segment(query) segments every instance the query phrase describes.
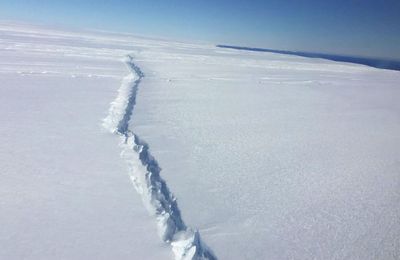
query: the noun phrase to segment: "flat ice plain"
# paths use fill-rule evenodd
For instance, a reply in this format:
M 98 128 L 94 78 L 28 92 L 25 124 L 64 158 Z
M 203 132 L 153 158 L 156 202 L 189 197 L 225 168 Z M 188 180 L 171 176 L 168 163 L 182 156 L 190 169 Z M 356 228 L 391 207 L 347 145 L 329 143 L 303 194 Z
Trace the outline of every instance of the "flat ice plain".
M 129 179 L 126 162 L 121 158 L 118 138 L 103 129 L 102 120 L 107 117 L 110 104 L 117 96 L 123 79 L 129 72 L 122 61 L 129 54 L 144 75 L 139 85 L 129 128 L 149 145 L 150 151 L 162 169 L 160 174 L 177 200 L 182 217 L 187 225 L 198 230 L 202 239 L 219 259 L 399 259 L 400 252 L 400 75 L 398 71 L 382 70 L 360 65 L 277 54 L 221 49 L 208 45 L 183 43 L 102 32 L 63 31 L 23 25 L 1 23 L 0 28 L 0 177 L 0 259 L 174 259 L 170 246 L 163 244 L 157 234 L 156 219 L 148 214 Z

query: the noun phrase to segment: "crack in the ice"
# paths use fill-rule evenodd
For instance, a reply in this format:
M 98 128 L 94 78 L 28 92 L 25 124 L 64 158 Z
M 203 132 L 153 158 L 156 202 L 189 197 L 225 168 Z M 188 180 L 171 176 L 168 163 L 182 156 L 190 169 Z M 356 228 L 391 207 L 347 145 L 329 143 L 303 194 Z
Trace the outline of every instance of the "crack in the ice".
M 159 233 L 162 240 L 170 244 L 176 260 L 215 260 L 217 259 L 210 249 L 202 242 L 198 231 L 186 226 L 181 216 L 176 199 L 170 191 L 166 183 L 160 175 L 161 169 L 156 161 L 149 151 L 149 146 L 129 129 L 129 125 L 136 102 L 138 87 L 144 75 L 140 68 L 133 61 L 132 56 L 127 56 L 126 63 L 131 73 L 124 78 L 117 97 L 111 104 L 108 115 L 103 122 L 104 127 L 121 137 L 121 147 L 123 150 L 121 155 L 126 161 L 129 167 L 129 173 L 132 181 L 137 191 L 141 196 L 143 201 L 149 212 L 156 217 Z

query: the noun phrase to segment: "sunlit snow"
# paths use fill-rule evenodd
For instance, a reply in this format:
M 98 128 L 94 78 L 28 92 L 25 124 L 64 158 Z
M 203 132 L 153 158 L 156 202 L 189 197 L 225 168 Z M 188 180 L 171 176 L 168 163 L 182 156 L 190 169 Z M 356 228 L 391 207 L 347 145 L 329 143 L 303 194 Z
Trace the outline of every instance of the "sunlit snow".
M 211 45 L 176 42 L 103 32 L 68 31 L 4 23 L 0 25 L 0 177 L 0 259 L 174 259 L 245 259 L 398 259 L 400 255 L 400 131 L 400 75 L 398 71 L 382 70 L 360 65 L 269 53 L 262 53 L 217 48 Z

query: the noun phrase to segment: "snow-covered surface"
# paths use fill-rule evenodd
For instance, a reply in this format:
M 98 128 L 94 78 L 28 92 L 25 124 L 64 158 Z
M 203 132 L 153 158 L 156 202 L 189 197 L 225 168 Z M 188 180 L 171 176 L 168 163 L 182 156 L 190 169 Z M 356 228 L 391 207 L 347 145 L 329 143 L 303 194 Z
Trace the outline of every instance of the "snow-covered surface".
M 221 259 L 393 259 L 400 258 L 400 102 L 400 72 L 381 70 L 363 66 L 290 56 L 220 49 L 182 48 L 170 48 L 142 51 L 137 59 L 146 76 L 138 96 L 133 125 L 134 131 L 150 144 L 151 151 L 163 169 L 162 174 L 177 197 L 185 219 L 199 229 L 204 239 Z
M 0 158 L 1 162 L 0 203 L 0 259 L 172 259 L 173 254 L 157 235 L 158 208 L 151 204 L 155 200 L 141 198 L 133 188 L 128 173 L 134 181 L 153 171 L 139 155 L 144 146 L 161 170 L 155 190 L 164 185 L 177 199 L 177 208 L 186 225 L 199 231 L 201 238 L 194 232 L 192 237 L 161 237 L 173 246 L 175 257 L 184 252 L 182 245 L 203 245 L 214 253 L 218 259 L 398 259 L 400 255 L 400 131 L 400 73 L 356 65 L 284 55 L 221 49 L 205 45 L 179 43 L 114 34 L 66 32 L 23 26 L 1 24 L 0 29 Z M 143 74 L 139 83 L 137 71 L 130 71 L 124 65 L 126 54 Z M 153 217 L 149 216 L 141 200 L 149 202 Z M 104 132 L 101 122 L 118 136 Z M 129 140 L 118 144 L 128 134 Z M 136 189 L 146 182 L 146 177 Z
M 128 51 L 106 47 L 111 41 L 83 38 L 79 35 L 59 34 L 35 28 L 13 27 L 9 31 L 3 24 L 0 28 L 0 216 L 0 259 L 171 259 L 173 255 L 168 247 L 159 240 L 156 227 L 146 211 L 127 177 L 126 164 L 120 159 L 118 141 L 101 127 L 102 119 L 106 116 L 109 104 L 114 98 L 123 78 L 128 72 L 121 60 Z

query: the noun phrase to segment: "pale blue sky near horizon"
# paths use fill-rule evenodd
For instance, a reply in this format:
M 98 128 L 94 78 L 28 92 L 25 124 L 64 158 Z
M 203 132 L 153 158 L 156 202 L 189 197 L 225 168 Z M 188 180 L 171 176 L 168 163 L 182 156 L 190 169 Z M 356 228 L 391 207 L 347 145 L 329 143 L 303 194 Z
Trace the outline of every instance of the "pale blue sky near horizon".
M 400 60 L 400 1 L 394 0 L 286 0 L 263 0 L 247 1 L 243 0 L 219 1 L 204 0 L 200 1 L 190 0 L 88 0 L 84 1 L 74 0 L 0 0 L 0 20 L 8 20 L 83 28 L 90 28 L 191 41 L 204 41 L 216 44 L 225 44 L 285 50 L 317 52 L 369 57 L 387 58 Z

